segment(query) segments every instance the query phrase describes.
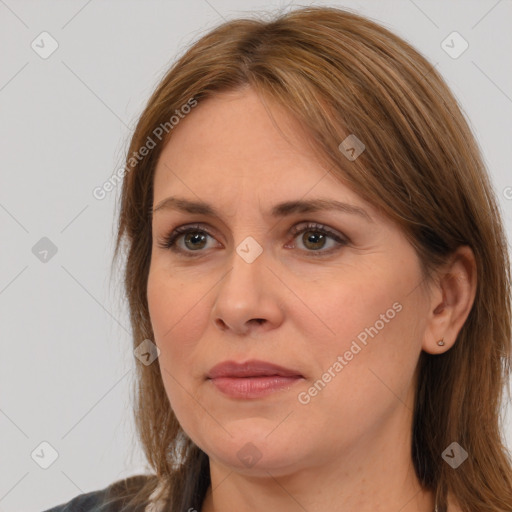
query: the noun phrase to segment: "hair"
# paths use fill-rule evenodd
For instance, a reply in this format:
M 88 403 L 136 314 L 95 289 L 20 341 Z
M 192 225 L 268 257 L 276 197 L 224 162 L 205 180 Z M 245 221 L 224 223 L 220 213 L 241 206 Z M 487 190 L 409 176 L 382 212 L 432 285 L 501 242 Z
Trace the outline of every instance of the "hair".
M 415 48 L 387 29 L 354 12 L 328 7 L 306 7 L 279 14 L 270 19 L 237 19 L 223 23 L 201 37 L 180 56 L 157 85 L 138 121 L 127 152 L 113 262 L 124 252 L 123 276 L 135 348 L 145 339 L 153 339 L 146 292 L 152 245 L 153 179 L 158 158 L 176 126 L 169 128 L 169 120 L 192 99 L 199 103 L 222 92 L 236 91 L 248 87 L 281 107 L 303 125 L 319 158 L 328 163 L 331 173 L 398 225 L 418 254 L 426 287 L 436 282 L 438 270 L 458 247 L 468 245 L 474 252 L 478 279 L 474 303 L 453 347 L 439 356 L 422 352 L 418 361 L 412 433 L 411 456 L 419 483 L 435 494 L 439 512 L 445 512 L 450 492 L 464 511 L 512 511 L 512 462 L 501 432 L 504 428 L 500 411 L 511 367 L 511 283 L 509 256 L 499 208 L 479 147 L 459 104 L 438 72 Z M 201 508 L 210 480 L 208 456 L 183 432 L 167 398 L 158 364 L 137 364 L 134 413 L 137 433 L 152 471 L 145 486 L 131 486 L 132 498 L 123 510 L 134 510 L 161 484 L 168 509 L 177 512 Z M 470 454 L 467 460 L 455 470 L 442 459 L 442 452 L 455 440 Z M 365 144 L 365 151 L 354 161 L 347 160 L 338 147 L 350 133 Z M 167 128 L 164 138 L 154 137 L 158 126 Z M 140 150 L 151 140 L 154 146 L 145 156 Z

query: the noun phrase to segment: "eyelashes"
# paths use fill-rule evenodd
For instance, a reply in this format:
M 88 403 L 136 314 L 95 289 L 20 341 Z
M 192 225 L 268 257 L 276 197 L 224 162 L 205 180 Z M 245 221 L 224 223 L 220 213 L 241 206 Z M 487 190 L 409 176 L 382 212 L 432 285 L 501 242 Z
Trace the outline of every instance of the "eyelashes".
M 181 248 L 177 247 L 176 241 L 183 235 L 192 234 L 202 234 L 204 239 L 208 236 L 213 238 L 213 236 L 208 229 L 199 224 L 192 226 L 181 226 L 175 229 L 169 234 L 159 241 L 158 246 L 164 249 L 169 249 L 176 252 L 196 252 L 194 251 L 187 251 Z
M 338 233 L 323 225 L 311 222 L 296 225 L 291 228 L 286 236 L 296 239 L 299 235 L 310 234 L 306 237 L 302 236 L 301 243 L 307 248 L 298 250 L 314 257 L 330 255 L 349 243 L 348 238 Z M 157 244 L 160 248 L 173 251 L 186 257 L 192 258 L 204 255 L 208 248 L 205 249 L 201 244 L 208 241 L 208 238 L 216 239 L 205 225 L 201 224 L 180 226 L 173 230 L 167 235 L 157 240 Z M 193 249 L 183 248 L 179 243 L 181 240 L 185 243 L 190 243 L 198 249 Z M 323 244 L 328 241 L 334 242 L 334 246 L 328 250 L 324 250 L 325 244 Z M 308 249 L 305 244 L 312 244 L 314 248 Z M 290 248 L 287 242 L 286 248 Z M 317 247 L 320 243 L 321 247 Z

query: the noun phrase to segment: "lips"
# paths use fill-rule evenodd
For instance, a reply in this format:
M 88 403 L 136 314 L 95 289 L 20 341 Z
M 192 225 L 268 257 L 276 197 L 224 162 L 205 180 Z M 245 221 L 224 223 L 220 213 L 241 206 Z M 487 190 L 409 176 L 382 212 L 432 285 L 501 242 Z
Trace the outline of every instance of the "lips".
M 226 361 L 216 365 L 210 370 L 207 376 L 208 379 L 226 378 L 237 378 L 260 377 L 270 376 L 293 377 L 304 377 L 296 370 L 283 367 L 269 362 L 256 360 L 252 360 L 242 363 L 238 363 L 234 361 Z
M 289 391 L 292 387 L 305 379 L 297 370 L 284 367 L 263 361 L 252 360 L 242 363 L 231 361 L 225 361 L 213 367 L 207 375 L 207 381 L 213 384 L 216 389 L 231 399 L 261 399 L 279 392 Z

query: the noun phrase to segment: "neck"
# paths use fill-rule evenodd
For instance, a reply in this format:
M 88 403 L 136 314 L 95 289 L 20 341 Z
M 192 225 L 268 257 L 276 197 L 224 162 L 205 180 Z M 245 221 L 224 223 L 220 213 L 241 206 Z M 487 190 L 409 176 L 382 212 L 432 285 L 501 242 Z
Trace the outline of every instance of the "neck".
M 201 512 L 267 512 L 271 510 L 279 510 L 285 512 L 310 512 L 324 510 L 351 512 L 371 511 L 376 512 L 434 512 L 434 494 L 422 489 L 418 482 L 400 482 L 401 486 L 390 489 L 367 484 L 362 480 L 356 482 L 347 478 L 342 482 L 326 475 L 303 474 L 286 477 L 274 477 L 251 479 L 227 472 L 223 478 L 216 478 L 213 470 L 214 477 L 206 495 Z M 334 483 L 336 491 L 333 493 Z
M 295 470 L 261 469 L 258 475 L 243 474 L 210 458 L 210 471 L 211 483 L 200 512 L 266 512 L 274 510 L 285 512 L 311 512 L 323 510 L 351 512 L 397 512 L 434 512 L 434 494 L 422 488 L 416 476 L 410 454 L 411 436 L 399 436 L 395 425 L 391 423 L 378 434 L 372 432 L 359 440 L 358 449 L 351 448 L 332 453 L 328 462 L 323 457 L 314 464 L 295 465 Z

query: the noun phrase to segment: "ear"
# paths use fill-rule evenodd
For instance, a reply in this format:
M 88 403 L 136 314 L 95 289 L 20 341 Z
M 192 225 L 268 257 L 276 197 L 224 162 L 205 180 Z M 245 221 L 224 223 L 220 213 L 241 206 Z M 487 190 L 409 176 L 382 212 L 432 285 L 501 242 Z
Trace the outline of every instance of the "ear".
M 455 344 L 457 337 L 469 314 L 473 305 L 476 293 L 477 279 L 477 274 L 475 258 L 472 249 L 467 246 L 460 246 L 452 255 L 448 263 L 439 270 L 438 279 L 432 287 L 430 298 L 429 313 L 422 346 L 423 350 L 432 354 L 438 354 L 447 351 Z M 444 340 L 444 345 L 438 345 L 438 340 Z

